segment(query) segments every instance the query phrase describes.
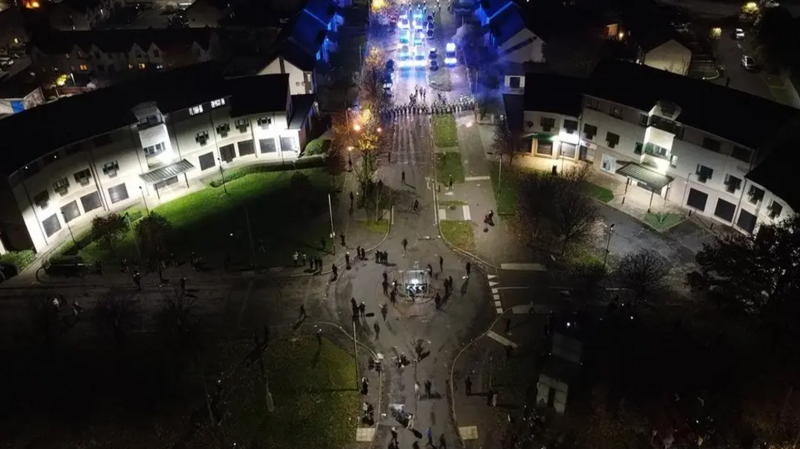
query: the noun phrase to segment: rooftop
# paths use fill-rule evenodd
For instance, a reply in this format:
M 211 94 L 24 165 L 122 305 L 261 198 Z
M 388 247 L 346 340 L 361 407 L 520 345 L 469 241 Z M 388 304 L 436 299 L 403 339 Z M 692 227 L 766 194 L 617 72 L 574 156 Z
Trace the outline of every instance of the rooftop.
M 588 80 L 580 78 L 544 73 L 528 73 L 525 80 L 524 105 L 525 110 L 532 110 L 556 113 L 576 117 L 580 115 L 583 103 L 582 96 L 588 85 Z
M 766 145 L 759 149 L 759 156 L 753 169 L 745 175 L 746 178 L 766 188 L 788 204 L 795 212 L 800 211 L 800 191 L 797 187 L 796 177 L 796 169 L 792 163 L 800 147 L 800 138 L 796 131 L 800 125 L 800 114 L 785 124 L 782 130 L 774 135 Z
M 502 45 L 522 30 L 527 28 L 519 9 L 515 4 L 503 10 L 495 17 L 491 20 L 489 25 L 492 32 L 498 45 Z
M 304 11 L 319 19 L 326 24 L 332 20 L 338 9 L 336 5 L 331 0 L 309 0 L 305 6 Z
M 93 45 L 102 51 L 112 53 L 129 52 L 135 43 L 142 49 L 149 49 L 152 43 L 162 49 L 179 46 L 184 47 L 190 47 L 195 42 L 203 48 L 208 48 L 215 31 L 210 28 L 190 28 L 178 29 L 162 28 L 158 29 L 150 28 L 151 29 L 101 30 L 84 31 L 48 32 L 36 33 L 32 43 L 35 47 L 45 54 L 64 53 L 70 53 L 75 46 L 88 53 L 91 51 Z
M 131 109 L 140 103 L 154 101 L 162 113 L 171 113 L 219 98 L 228 97 L 232 116 L 244 115 L 264 111 L 281 111 L 286 109 L 288 96 L 288 75 L 266 75 L 250 77 L 222 78 L 223 67 L 214 61 L 155 74 L 133 81 L 66 98 L 12 115 L 0 121 L 0 135 L 5 136 L 0 145 L 0 172 L 9 173 L 59 148 L 112 131 L 137 122 Z

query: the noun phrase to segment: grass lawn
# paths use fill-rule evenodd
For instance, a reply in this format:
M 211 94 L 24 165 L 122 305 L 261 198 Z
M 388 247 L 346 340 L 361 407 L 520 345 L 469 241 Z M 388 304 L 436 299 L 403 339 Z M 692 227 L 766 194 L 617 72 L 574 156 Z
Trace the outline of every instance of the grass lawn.
M 270 342 L 263 357 L 268 375 L 269 389 L 273 398 L 275 409 L 274 413 L 267 413 L 265 384 L 257 363 L 250 366 L 240 364 L 251 348 L 250 344 L 233 348 L 227 358 L 231 377 L 225 400 L 229 415 L 221 429 L 226 434 L 227 440 L 240 442 L 240 447 L 257 447 L 250 442 L 261 443 L 256 446 L 268 449 L 301 448 L 330 449 L 350 446 L 355 439 L 355 430 L 359 425 L 361 397 L 356 388 L 356 372 L 352 356 L 324 338 L 320 346 L 314 336 L 305 335 L 281 337 Z
M 465 181 L 465 177 L 463 167 L 461 160 L 461 154 L 457 152 L 436 152 L 436 160 L 437 178 L 440 183 L 447 184 L 452 175 L 453 183 L 462 183 Z
M 476 250 L 473 227 L 472 223 L 467 221 L 453 220 L 442 220 L 440 223 L 440 227 L 443 237 L 451 244 L 465 251 L 474 253 Z
M 614 197 L 612 191 L 606 188 L 588 182 L 584 182 L 582 186 L 583 191 L 589 196 L 600 201 L 604 203 L 609 203 Z
M 20 251 L 10 251 L 0 256 L 0 263 L 7 264 L 12 264 L 18 267 L 20 272 L 32 263 L 35 258 L 35 253 L 31 250 L 24 250 Z
M 367 230 L 380 234 L 386 234 L 389 229 L 389 224 L 388 220 L 381 219 L 377 221 L 371 220 L 363 223 Z
M 675 226 L 684 220 L 684 218 L 681 214 L 669 213 L 659 214 L 647 213 L 645 216 L 644 221 L 656 230 L 660 232 L 663 232 Z
M 327 195 L 331 178 L 321 169 L 306 169 L 294 171 L 252 173 L 226 183 L 228 195 L 222 187 L 208 187 L 154 208 L 152 212 L 162 215 L 171 223 L 173 230 L 167 241 L 169 251 L 184 255 L 194 250 L 208 259 L 212 254 L 230 254 L 233 265 L 251 263 L 252 255 L 247 228 L 248 217 L 257 252 L 257 259 L 260 266 L 288 265 L 294 251 L 307 252 L 311 257 L 319 251 L 319 238 L 328 235 L 327 223 L 322 213 L 327 207 Z M 137 255 L 133 231 L 125 233 L 112 256 L 90 241 L 79 245 L 78 253 L 89 263 L 99 260 L 115 262 L 122 258 L 135 259 Z M 76 252 L 75 248 L 67 247 L 64 252 L 68 254 Z
M 442 115 L 432 115 L 432 121 L 434 144 L 436 147 L 443 148 L 455 147 L 458 145 L 455 118 L 449 114 Z
M 518 203 L 517 193 L 518 185 L 518 179 L 519 175 L 514 171 L 505 168 L 501 175 L 499 172 L 499 162 L 491 162 L 491 170 L 490 174 L 498 207 L 497 213 L 500 215 L 513 215 L 517 213 Z

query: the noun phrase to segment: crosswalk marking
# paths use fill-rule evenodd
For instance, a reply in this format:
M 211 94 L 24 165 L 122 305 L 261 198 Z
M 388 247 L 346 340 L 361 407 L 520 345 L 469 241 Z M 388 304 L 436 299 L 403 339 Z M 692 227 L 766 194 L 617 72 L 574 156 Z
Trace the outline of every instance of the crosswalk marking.
M 489 281 L 489 285 L 490 287 L 494 287 L 498 285 L 499 285 L 499 283 L 494 281 Z
M 497 275 L 493 275 L 491 274 L 487 275 L 487 277 L 490 281 L 491 280 L 496 279 L 497 277 Z
M 469 205 L 464 205 L 462 206 L 463 214 L 463 219 L 466 221 L 470 221 L 471 219 L 471 217 Z
M 464 440 L 478 440 L 478 430 L 476 426 L 467 426 L 465 427 L 459 427 L 459 433 L 463 441 Z
M 491 289 L 493 294 L 497 294 L 499 293 L 499 289 L 497 288 L 493 288 Z
M 505 346 L 509 346 L 515 349 L 519 346 L 517 344 L 502 336 L 493 331 L 490 330 L 486 335 L 490 338 L 496 341 Z
M 470 181 L 478 181 L 489 180 L 491 179 L 490 176 L 467 176 L 469 177 L 465 177 L 465 181 L 469 182 Z
M 438 211 L 439 220 L 446 220 L 447 218 L 446 209 L 442 208 L 441 207 Z

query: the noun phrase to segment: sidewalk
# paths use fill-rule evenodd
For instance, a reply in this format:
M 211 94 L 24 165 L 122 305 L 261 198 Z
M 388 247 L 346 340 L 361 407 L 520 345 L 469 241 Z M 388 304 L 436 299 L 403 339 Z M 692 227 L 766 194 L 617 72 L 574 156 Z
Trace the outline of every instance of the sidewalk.
M 457 426 L 463 441 L 477 440 L 480 447 L 500 447 L 499 443 L 505 444 L 510 436 L 515 434 L 527 398 L 528 404 L 534 404 L 538 371 L 546 342 L 542 337 L 544 316 L 517 315 L 507 312 L 497 320 L 490 331 L 461 352 L 454 363 L 452 375 L 452 404 Z M 489 391 L 498 392 L 497 407 L 490 406 Z M 471 382 L 471 394 L 467 395 L 466 388 L 467 377 Z M 507 319 L 511 319 L 510 334 L 505 333 Z M 512 347 L 510 354 L 506 350 L 507 345 Z

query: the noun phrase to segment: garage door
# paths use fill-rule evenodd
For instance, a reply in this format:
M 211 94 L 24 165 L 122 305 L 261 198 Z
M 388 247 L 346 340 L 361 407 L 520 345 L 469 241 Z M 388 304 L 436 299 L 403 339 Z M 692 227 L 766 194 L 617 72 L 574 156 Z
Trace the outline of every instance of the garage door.
M 695 189 L 690 189 L 687 201 L 687 205 L 691 207 L 699 210 L 704 212 L 707 203 L 708 195 L 705 193 Z
M 737 222 L 737 226 L 749 233 L 752 234 L 755 228 L 756 222 L 756 216 L 750 213 L 745 210 L 741 210 Z
M 282 152 L 293 151 L 298 151 L 299 147 L 297 143 L 297 139 L 294 137 L 280 137 L 281 150 Z
M 210 152 L 199 156 L 198 160 L 202 172 L 203 171 L 209 168 L 213 168 L 215 165 L 215 160 L 213 152 Z
M 121 184 L 116 186 L 110 187 L 108 190 L 109 196 L 112 204 L 121 201 L 123 201 L 129 198 L 126 186 L 125 184 Z
M 265 153 L 273 153 L 277 151 L 276 143 L 274 138 L 270 138 L 266 139 L 260 139 L 260 146 L 262 154 Z
M 248 155 L 255 154 L 254 146 L 252 140 L 248 140 L 246 141 L 238 142 L 239 155 L 242 156 Z
M 729 222 L 733 221 L 734 214 L 736 206 L 732 203 L 725 201 L 719 198 L 715 210 L 714 215 L 725 220 Z
M 64 217 L 66 222 L 69 222 L 76 218 L 80 216 L 80 211 L 75 200 L 66 205 L 61 207 L 61 211 Z
M 42 222 L 46 235 L 49 237 L 56 233 L 56 232 L 60 231 L 61 227 L 60 223 L 56 214 L 49 217 Z
M 101 203 L 98 192 L 95 191 L 80 198 L 84 212 L 86 213 L 97 208 L 101 207 Z

